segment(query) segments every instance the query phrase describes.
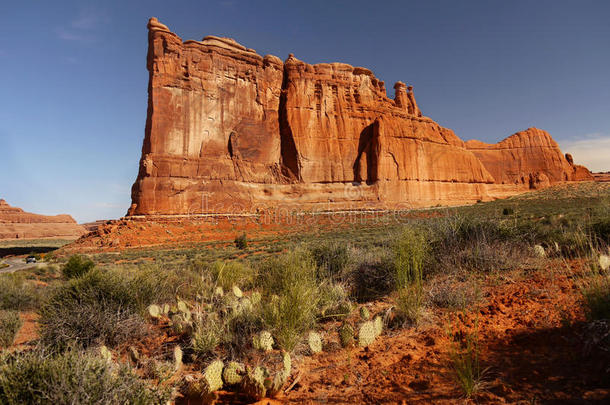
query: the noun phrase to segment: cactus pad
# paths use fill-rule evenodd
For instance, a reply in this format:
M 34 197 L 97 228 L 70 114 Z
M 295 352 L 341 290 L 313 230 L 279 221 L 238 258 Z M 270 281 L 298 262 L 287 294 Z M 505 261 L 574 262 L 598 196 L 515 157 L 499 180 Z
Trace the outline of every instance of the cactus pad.
M 151 304 L 148 308 L 148 314 L 149 314 L 151 318 L 157 319 L 160 317 L 161 313 L 161 309 L 158 305 L 154 304 Z
M 383 321 L 381 317 L 382 316 L 376 316 L 373 321 L 374 323 L 375 328 L 376 336 L 380 336 L 383 331 Z
M 204 376 L 206 381 L 209 386 L 210 391 L 217 391 L 223 387 L 222 372 L 223 372 L 224 364 L 221 360 L 215 360 L 206 367 L 204 371 Z
M 370 318 L 370 313 L 368 309 L 364 306 L 360 308 L 360 315 L 363 320 L 369 320 Z
M 255 349 L 259 350 L 268 351 L 272 350 L 273 345 L 274 341 L 272 336 L 270 332 L 266 331 L 263 331 L 256 335 L 253 336 L 253 345 Z
M 235 296 L 235 297 L 239 298 L 243 297 L 243 293 L 240 288 L 236 285 L 235 284 L 232 288 L 232 291 Z
M 224 382 L 228 385 L 235 385 L 241 382 L 244 374 L 245 368 L 243 364 L 234 361 L 230 361 L 225 367 L 223 371 L 223 376 Z
M 321 338 L 319 333 L 312 331 L 308 334 L 308 342 L 309 348 L 312 353 L 318 353 L 322 351 L 322 343 Z
M 358 336 L 358 343 L 360 347 L 366 347 L 372 343 L 375 339 L 377 335 L 376 330 L 375 324 L 371 321 L 367 321 L 362 324 L 359 329 Z
M 351 345 L 353 343 L 354 339 L 354 330 L 351 325 L 347 324 L 343 324 L 339 330 L 339 334 L 340 340 L 342 347 L 347 347 Z

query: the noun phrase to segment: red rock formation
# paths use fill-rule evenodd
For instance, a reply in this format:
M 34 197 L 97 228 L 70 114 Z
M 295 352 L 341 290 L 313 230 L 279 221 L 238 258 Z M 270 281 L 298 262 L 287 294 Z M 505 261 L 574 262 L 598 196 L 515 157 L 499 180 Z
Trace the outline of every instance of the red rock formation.
M 537 155 L 539 148 L 513 156 L 502 152 L 492 156 L 507 160 L 507 167 L 517 167 L 509 175 L 497 174 L 498 165 L 485 158 L 489 148 L 464 143 L 454 133 L 421 114 L 410 86 L 396 82 L 394 100 L 387 98 L 384 82 L 378 80 L 369 69 L 338 63 L 310 65 L 291 56 L 284 62 L 272 55 L 262 56 L 230 39 L 209 36 L 200 41 L 183 41 L 153 17 L 149 22 L 149 47 L 148 51 L 149 89 L 148 115 L 138 177 L 132 189 L 132 204 L 128 215 L 212 213 L 217 212 L 249 212 L 281 206 L 308 209 L 384 208 L 466 203 L 525 190 L 530 184 L 512 181 L 514 176 L 532 173 L 536 185 L 564 180 L 563 171 L 572 169 L 565 159 L 556 159 L 554 154 Z M 536 170 L 526 169 L 530 163 L 509 161 L 522 155 L 534 164 Z
M 4 199 L 0 199 L 0 239 L 23 239 L 46 238 L 58 238 L 75 239 L 87 232 L 85 228 L 77 224 L 75 220 L 69 215 L 62 215 L 48 216 L 24 212 L 21 208 L 13 207 L 8 204 Z
M 547 132 L 536 128 L 530 128 L 526 130 L 516 133 L 496 144 L 488 144 L 474 140 L 467 141 L 465 146 L 475 154 L 494 178 L 497 183 L 506 184 L 524 184 L 532 188 L 538 188 L 564 181 L 572 181 L 593 180 L 592 176 L 588 170 L 582 166 L 574 165 L 572 157 L 568 153 L 564 156 L 556 143 Z

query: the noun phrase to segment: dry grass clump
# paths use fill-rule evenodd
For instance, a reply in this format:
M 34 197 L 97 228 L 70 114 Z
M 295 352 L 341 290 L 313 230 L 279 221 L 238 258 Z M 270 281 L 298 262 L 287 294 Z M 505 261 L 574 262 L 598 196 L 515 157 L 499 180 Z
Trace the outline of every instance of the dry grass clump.
M 99 344 L 114 346 L 133 338 L 141 336 L 145 330 L 145 323 L 140 315 L 150 303 L 168 295 L 168 291 L 164 287 L 163 279 L 149 269 L 127 272 L 116 269 L 106 271 L 94 269 L 79 278 L 73 279 L 53 290 L 47 301 L 40 310 L 40 327 L 41 341 L 48 346 L 61 349 L 71 344 L 76 344 L 83 347 Z
M 34 308 L 38 306 L 41 300 L 41 294 L 39 290 L 21 274 L 11 273 L 13 274 L 0 274 L 0 309 L 13 310 L 25 310 Z
M 40 350 L 35 351 L 0 355 L 0 403 L 10 405 L 33 404 L 116 404 L 120 403 L 139 404 L 165 404 L 171 399 L 171 390 L 151 386 L 138 378 L 128 366 L 116 364 L 91 353 L 69 350 L 61 354 L 54 354 Z
M 18 311 L 8 310 L 0 310 L 0 348 L 5 347 L 9 347 L 13 342 L 22 324 Z

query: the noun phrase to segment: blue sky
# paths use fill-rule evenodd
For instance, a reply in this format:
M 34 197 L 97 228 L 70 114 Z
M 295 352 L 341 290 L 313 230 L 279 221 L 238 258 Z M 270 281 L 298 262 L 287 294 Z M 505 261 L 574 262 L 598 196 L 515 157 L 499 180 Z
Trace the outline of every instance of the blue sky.
M 604 1 L 360 1 L 232 1 L 43 1 L 1 2 L 0 16 L 0 197 L 29 211 L 48 214 L 71 213 L 79 222 L 123 216 L 130 204 L 130 188 L 136 177 L 146 116 L 147 94 L 147 19 L 154 15 L 185 40 L 211 35 L 229 36 L 263 55 L 269 53 L 285 59 L 289 53 L 309 63 L 340 61 L 372 69 L 391 91 L 393 82 L 400 80 L 415 86 L 416 99 L 424 114 L 456 132 L 463 139 L 479 139 L 492 143 L 532 125 L 549 131 L 565 150 L 574 154 L 575 160 L 597 170 L 610 170 L 610 2 Z

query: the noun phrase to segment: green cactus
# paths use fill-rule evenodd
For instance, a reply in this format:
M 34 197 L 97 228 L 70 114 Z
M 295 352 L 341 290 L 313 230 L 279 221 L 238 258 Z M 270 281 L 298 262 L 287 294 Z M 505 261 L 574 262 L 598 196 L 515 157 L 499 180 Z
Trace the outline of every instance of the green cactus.
M 291 357 L 289 353 L 284 351 L 283 356 L 283 371 L 286 375 L 286 378 L 288 378 L 291 372 L 292 366 Z
M 171 327 L 175 333 L 180 335 L 186 333 L 190 333 L 192 330 L 192 321 L 184 319 L 183 315 L 176 314 L 171 317 Z
M 360 309 L 360 315 L 363 320 L 365 320 L 365 321 L 370 319 L 370 313 L 367 307 L 363 306 Z
M 377 337 L 381 335 L 383 331 L 383 321 L 381 317 L 382 316 L 376 316 L 373 321 L 374 323 L 375 328 L 376 336 Z
M 256 291 L 254 293 L 253 291 L 250 298 L 252 305 L 258 305 L 261 301 L 262 297 L 260 293 Z
M 197 397 L 201 404 L 214 404 L 218 397 L 214 391 L 210 386 L 205 376 L 197 375 L 198 376 L 191 375 L 187 375 L 184 377 L 183 384 L 184 384 L 183 391 L 186 391 L 187 395 L 191 397 Z
M 308 343 L 310 351 L 314 354 L 322 351 L 322 345 L 321 336 L 317 332 L 311 331 L 308 335 Z
M 266 382 L 267 391 L 267 395 L 271 397 L 275 397 L 279 393 L 280 393 L 283 386 L 285 385 L 289 378 L 291 373 L 291 358 L 288 352 L 284 352 L 282 355 L 282 362 L 281 369 L 275 372 L 273 379 L 267 379 Z
M 167 316 L 169 314 L 170 308 L 169 304 L 164 304 L 162 308 L 162 311 L 163 315 Z
M 151 318 L 156 319 L 160 318 L 161 314 L 161 309 L 158 305 L 154 304 L 151 304 L 147 309 L 149 314 Z
M 246 297 L 244 297 L 240 299 L 239 304 L 242 309 L 242 311 L 247 312 L 248 312 L 252 311 L 253 307 L 253 305 L 250 299 Z
M 243 293 L 241 289 L 236 285 L 235 284 L 232 288 L 233 295 L 238 298 L 242 298 L 243 297 Z
M 177 301 L 177 305 L 178 311 L 182 312 L 183 313 L 190 312 L 187 305 L 184 301 L 178 299 Z
M 173 353 L 174 359 L 174 369 L 177 371 L 181 368 L 183 363 L 182 361 L 183 357 L 183 353 L 180 347 L 181 346 L 175 346 Z
M 242 388 L 245 393 L 249 396 L 257 400 L 260 400 L 266 396 L 267 390 L 265 386 L 265 381 L 268 377 L 268 373 L 265 368 L 260 366 L 253 369 L 249 368 L 246 374 L 242 380 Z
M 354 343 L 354 330 L 350 324 L 344 323 L 339 330 L 339 334 L 340 340 L 342 347 L 347 347 Z
M 223 372 L 224 364 L 221 360 L 215 360 L 206 367 L 204 371 L 204 375 L 205 379 L 208 384 L 211 391 L 217 391 L 223 387 L 222 372 Z
M 222 287 L 220 286 L 219 286 L 215 288 L 214 293 L 215 296 L 222 297 L 224 296 L 224 291 Z
M 546 252 L 543 246 L 539 245 L 535 245 L 533 249 L 536 257 L 543 258 L 546 256 Z
M 258 366 L 255 369 L 247 368 L 247 372 L 242 379 L 242 387 L 244 392 L 248 395 L 257 400 L 264 398 L 265 396 L 274 397 L 279 393 L 290 377 L 292 364 L 289 353 L 283 352 L 280 359 L 277 352 L 269 356 L 265 365 Z
M 270 332 L 266 331 L 263 331 L 258 334 L 253 336 L 253 347 L 258 350 L 267 351 L 271 351 L 273 347 L 274 340 Z
M 111 362 L 112 360 L 112 354 L 108 348 L 104 345 L 103 345 L 99 347 L 99 352 L 102 358 L 106 360 L 107 362 Z
M 375 323 L 371 321 L 366 322 L 362 323 L 359 329 L 358 336 L 358 342 L 360 347 L 366 347 L 372 343 L 375 339 L 377 335 L 376 331 Z
M 225 367 L 223 371 L 223 377 L 225 384 L 230 385 L 235 385 L 241 382 L 245 369 L 244 365 L 234 361 L 230 361 Z

